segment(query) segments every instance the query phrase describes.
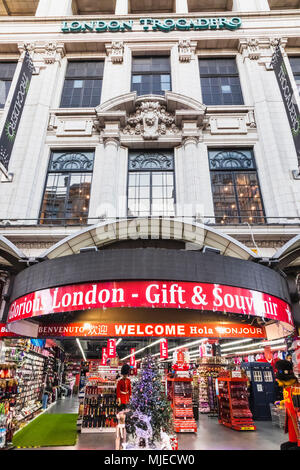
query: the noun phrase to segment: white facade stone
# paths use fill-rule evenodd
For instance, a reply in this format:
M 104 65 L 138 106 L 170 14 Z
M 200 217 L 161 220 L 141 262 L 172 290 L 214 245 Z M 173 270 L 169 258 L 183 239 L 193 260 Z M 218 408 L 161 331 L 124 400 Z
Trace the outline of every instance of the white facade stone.
M 35 17 L 16 17 L 13 21 L 0 17 L 0 60 L 18 60 L 17 68 L 5 106 L 1 113 L 2 130 L 24 55 L 24 44 L 28 47 L 38 73 L 33 76 L 9 167 L 14 180 L 0 183 L 0 220 L 10 220 L 19 227 L 20 232 L 10 226 L 0 225 L 0 233 L 18 242 L 28 240 L 54 242 L 73 231 L 74 227 L 66 227 L 54 236 L 49 228 L 37 226 L 29 232 L 23 231 L 24 226 L 35 225 L 40 213 L 50 153 L 54 149 L 95 149 L 95 158 L 89 209 L 89 223 L 94 223 L 98 217 L 126 217 L 128 153 L 132 149 L 150 149 L 173 148 L 175 157 L 176 196 L 180 215 L 203 217 L 207 221 L 214 222 L 214 209 L 208 158 L 208 148 L 253 148 L 255 157 L 266 216 L 269 223 L 267 232 L 261 232 L 258 227 L 253 227 L 259 240 L 285 240 L 293 235 L 285 229 L 290 223 L 292 233 L 300 233 L 300 180 L 294 179 L 292 172 L 298 168 L 297 156 L 284 107 L 274 73 L 269 67 L 276 38 L 281 37 L 287 67 L 292 78 L 292 73 L 288 59 L 289 55 L 300 55 L 299 31 L 300 25 L 300 10 L 271 11 L 267 0 L 232 0 L 232 11 L 188 13 L 189 0 L 175 0 L 176 13 L 153 13 L 156 19 L 241 16 L 243 24 L 239 30 L 161 31 L 143 31 L 139 19 L 144 15 L 131 15 L 128 0 L 117 0 L 115 12 L 119 20 L 133 20 L 133 31 L 96 33 L 89 31 L 77 33 L 62 33 L 61 22 L 82 21 L 90 22 L 102 19 L 104 15 L 77 15 L 70 0 L 40 0 Z M 133 55 L 170 55 L 172 82 L 172 93 L 161 98 L 161 102 L 174 121 L 174 126 L 166 129 L 164 134 L 157 128 L 151 139 L 134 126 L 127 128 L 130 116 L 136 112 L 138 101 L 131 92 L 131 72 Z M 236 57 L 245 105 L 237 106 L 203 106 L 198 57 Z M 101 100 L 98 108 L 59 108 L 68 60 L 85 60 L 105 60 Z M 233 236 L 251 239 L 249 228 L 240 226 L 230 227 L 218 227 Z M 114 20 L 114 15 L 105 14 L 105 21 Z

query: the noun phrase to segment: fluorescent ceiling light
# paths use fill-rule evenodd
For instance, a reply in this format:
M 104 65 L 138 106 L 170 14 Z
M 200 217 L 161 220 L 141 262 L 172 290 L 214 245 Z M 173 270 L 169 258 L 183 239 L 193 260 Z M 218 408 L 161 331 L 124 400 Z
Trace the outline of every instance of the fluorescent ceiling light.
M 158 340 L 145 347 L 140 349 L 129 355 L 121 359 L 122 360 L 128 359 L 129 358 L 145 350 L 154 346 L 164 340 L 164 338 L 162 338 Z M 158 354 L 160 354 L 159 352 Z
M 232 347 L 230 348 L 224 348 L 223 347 L 222 352 L 232 351 L 238 349 L 244 349 L 256 347 L 260 347 L 269 345 L 280 344 L 284 344 L 284 339 L 278 339 L 276 340 L 268 341 L 256 343 L 248 344 L 250 345 Z
M 253 339 L 251 338 L 247 339 L 246 339 L 235 341 L 234 341 L 227 343 L 226 343 L 222 345 L 221 343 L 221 348 L 225 348 L 229 346 L 238 344 L 246 342 L 253 341 Z
M 120 337 L 116 343 L 116 347 L 119 343 L 120 345 L 121 340 L 122 342 L 122 337 L 121 339 Z
M 76 337 L 76 341 L 78 345 L 84 359 L 86 362 L 86 357 L 83 350 L 82 346 L 79 339 L 77 338 Z
M 247 355 L 251 353 L 253 353 L 264 352 L 264 348 L 257 348 L 252 350 L 246 351 L 229 352 L 225 353 L 223 351 L 222 356 L 236 355 L 234 356 L 241 355 Z M 273 346 L 275 347 L 271 347 L 272 352 L 273 351 L 280 350 L 283 348 L 280 346 Z

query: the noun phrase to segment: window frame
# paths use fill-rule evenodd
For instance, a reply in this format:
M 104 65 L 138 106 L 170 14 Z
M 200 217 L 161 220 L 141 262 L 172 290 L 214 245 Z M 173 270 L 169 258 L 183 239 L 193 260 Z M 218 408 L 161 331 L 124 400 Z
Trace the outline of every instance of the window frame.
M 292 72 L 294 80 L 300 96 L 300 56 L 293 55 L 289 55 L 289 62 Z M 298 59 L 299 61 L 299 70 L 298 72 L 294 72 L 292 65 L 291 59 Z M 296 77 L 299 77 L 299 85 L 297 83 Z M 299 90 L 298 88 L 299 87 Z
M 65 226 L 72 225 L 70 226 L 82 225 L 86 225 L 88 222 L 80 222 L 72 224 L 67 224 L 68 218 L 64 217 L 63 219 L 47 218 L 42 219 L 43 208 L 44 200 L 46 192 L 48 180 L 49 175 L 54 174 L 62 174 L 64 173 L 69 176 L 71 173 L 75 174 L 86 173 L 91 174 L 90 190 L 92 188 L 94 172 L 94 168 L 96 152 L 94 147 L 90 148 L 79 149 L 69 148 L 59 148 L 51 149 L 50 151 L 47 169 L 42 195 L 41 201 L 38 221 L 38 225 L 50 225 Z M 52 161 L 52 155 L 56 153 L 64 154 L 65 153 L 93 153 L 93 165 L 92 170 L 70 170 L 66 171 L 56 170 L 50 170 Z M 68 182 L 68 191 L 65 198 L 64 209 L 64 215 L 66 212 L 66 208 L 67 202 L 69 195 L 70 184 Z M 88 213 L 90 209 L 90 198 L 89 202 Z M 87 213 L 86 219 L 89 218 Z M 91 190 L 89 195 L 91 198 Z M 58 220 L 58 224 L 54 222 Z
M 156 54 L 140 55 L 136 54 L 135 55 L 133 51 L 132 55 L 131 78 L 130 87 L 130 91 L 132 92 L 136 92 L 138 97 L 139 96 L 145 96 L 137 93 L 136 90 L 133 90 L 133 77 L 136 76 L 142 75 L 143 76 L 152 76 L 169 75 L 170 79 L 170 90 L 166 90 L 171 92 L 172 90 L 172 74 L 171 59 L 171 55 L 162 53 Z M 157 71 L 149 70 L 151 71 L 134 72 L 133 69 L 134 63 L 134 59 L 146 59 L 149 58 L 168 58 L 169 60 L 169 70 L 167 71 Z M 163 96 L 165 92 L 162 89 L 162 93 L 158 96 Z M 146 94 L 154 94 L 152 90 L 151 92 Z
M 92 58 L 85 58 L 87 59 L 82 58 L 78 59 L 74 58 L 69 58 L 71 59 L 67 59 L 67 63 L 61 92 L 59 108 L 62 109 L 67 109 L 90 108 L 94 108 L 100 105 L 102 96 L 103 84 L 105 69 L 105 58 L 98 58 L 100 59 Z M 101 80 L 100 100 L 98 104 L 94 106 L 83 106 L 81 102 L 81 106 L 62 106 L 62 102 L 64 95 L 65 85 L 67 81 L 75 81 L 80 80 L 84 81 L 91 80 Z M 74 63 L 80 63 L 100 62 L 103 63 L 103 71 L 101 76 L 96 76 L 96 75 L 92 77 L 88 76 L 87 77 L 79 76 L 67 77 L 69 64 Z
M 202 78 L 218 78 L 222 77 L 231 78 L 238 78 L 239 80 L 240 92 L 241 90 L 242 103 L 238 104 L 210 104 L 206 106 L 245 106 L 245 99 L 242 86 L 240 73 L 237 60 L 237 56 L 231 54 L 229 55 L 212 55 L 206 56 L 198 55 L 198 67 L 200 83 L 201 92 L 203 104 L 207 104 L 204 101 L 203 95 Z M 237 72 L 233 74 L 234 73 L 226 74 L 202 74 L 200 68 L 200 60 L 233 60 L 235 63 Z M 223 97 L 223 92 L 222 95 Z
M 3 64 L 15 64 L 15 67 L 14 72 L 11 77 L 12 78 L 1 77 L 0 75 L 0 81 L 3 82 L 10 82 L 10 86 L 8 90 L 7 94 L 5 98 L 5 101 L 2 106 L 0 102 L 0 110 L 5 108 L 6 103 L 9 93 L 11 89 L 11 86 L 13 82 L 16 71 L 18 65 L 18 61 L 10 60 L 0 60 L 0 63 Z
M 246 222 L 242 220 L 251 217 L 250 213 L 249 216 L 241 215 L 239 200 L 237 192 L 237 188 L 234 176 L 235 173 L 244 173 L 246 174 L 255 173 L 257 181 L 258 190 L 262 209 L 261 210 L 263 215 L 259 216 L 262 220 L 261 222 L 257 222 L 257 216 L 251 223 L 260 225 L 261 224 L 266 224 L 267 218 L 264 205 L 264 201 L 260 183 L 259 173 L 257 168 L 255 156 L 254 149 L 250 147 L 208 147 L 208 160 L 212 194 L 212 198 L 214 209 L 214 219 L 221 219 L 222 215 L 216 215 L 216 211 L 214 198 L 212 174 L 217 173 L 231 173 L 233 176 L 234 188 L 233 186 L 234 192 L 237 215 L 229 216 L 226 215 L 226 218 L 231 219 L 238 219 L 238 223 L 233 223 L 233 225 L 238 224 L 242 224 Z M 244 152 L 246 151 L 251 153 L 253 167 L 248 169 L 247 168 L 233 169 L 235 168 L 221 169 L 212 169 L 211 166 L 210 152 L 215 152 L 219 153 L 224 152 L 231 152 Z M 216 222 L 216 224 L 226 225 L 226 221 L 222 223 Z
M 130 151 L 128 155 L 127 172 L 126 199 L 126 213 L 128 218 L 149 217 L 147 218 L 164 217 L 176 217 L 176 201 L 177 197 L 176 184 L 176 172 L 175 157 L 175 153 L 174 149 L 165 149 L 165 153 L 172 153 L 173 162 L 173 166 L 172 170 L 156 169 L 140 169 L 134 170 L 130 169 Z M 152 205 L 153 201 L 152 194 L 152 173 L 164 173 L 162 172 L 173 174 L 173 185 L 174 215 L 169 215 L 165 216 L 164 214 L 158 215 L 152 215 Z M 149 215 L 145 216 L 137 215 L 128 215 L 129 209 L 128 205 L 129 199 L 129 178 L 131 173 L 142 173 L 140 172 L 150 173 L 150 182 L 149 189 L 150 187 L 149 205 L 150 209 L 149 211 Z M 152 150 L 144 149 L 137 150 L 133 149 L 132 152 L 148 153 L 159 153 L 163 154 L 164 150 L 160 151 L 154 149 Z

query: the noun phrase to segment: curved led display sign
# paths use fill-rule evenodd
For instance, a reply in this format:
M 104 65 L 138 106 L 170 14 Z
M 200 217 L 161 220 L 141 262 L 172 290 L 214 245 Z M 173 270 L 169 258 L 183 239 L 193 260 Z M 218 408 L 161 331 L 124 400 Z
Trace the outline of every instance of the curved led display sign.
M 214 284 L 194 282 L 154 281 L 122 281 L 110 282 L 101 282 L 78 284 L 40 290 L 18 298 L 11 304 L 8 316 L 8 323 L 20 320 L 52 314 L 100 308 L 118 308 L 123 307 L 136 308 L 140 307 L 149 308 L 161 308 L 190 309 L 206 311 L 233 313 L 243 315 L 247 315 L 280 321 L 293 325 L 292 314 L 288 303 L 274 296 L 253 290 L 219 284 Z

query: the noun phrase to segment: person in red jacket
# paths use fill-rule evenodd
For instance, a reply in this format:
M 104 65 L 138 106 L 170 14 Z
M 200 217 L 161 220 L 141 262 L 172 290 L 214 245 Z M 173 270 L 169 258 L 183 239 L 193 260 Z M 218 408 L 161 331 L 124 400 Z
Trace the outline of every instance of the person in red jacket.
M 283 387 L 283 400 L 280 402 L 275 402 L 276 405 L 284 405 L 286 410 L 285 423 L 285 433 L 288 433 L 289 437 L 289 441 L 282 444 L 281 446 L 281 450 L 300 450 L 300 430 L 299 428 L 297 412 L 294 406 L 292 398 L 296 388 L 300 386 L 300 385 L 293 371 L 293 365 L 290 361 L 284 360 L 280 360 L 275 363 L 276 373 L 276 379 L 280 387 Z
M 122 366 L 121 373 L 122 377 L 117 383 L 117 388 L 116 392 L 117 398 L 117 403 L 121 410 L 126 408 L 126 406 L 130 400 L 132 391 L 131 390 L 131 382 L 129 378 L 128 378 L 130 371 L 130 365 L 126 364 Z

